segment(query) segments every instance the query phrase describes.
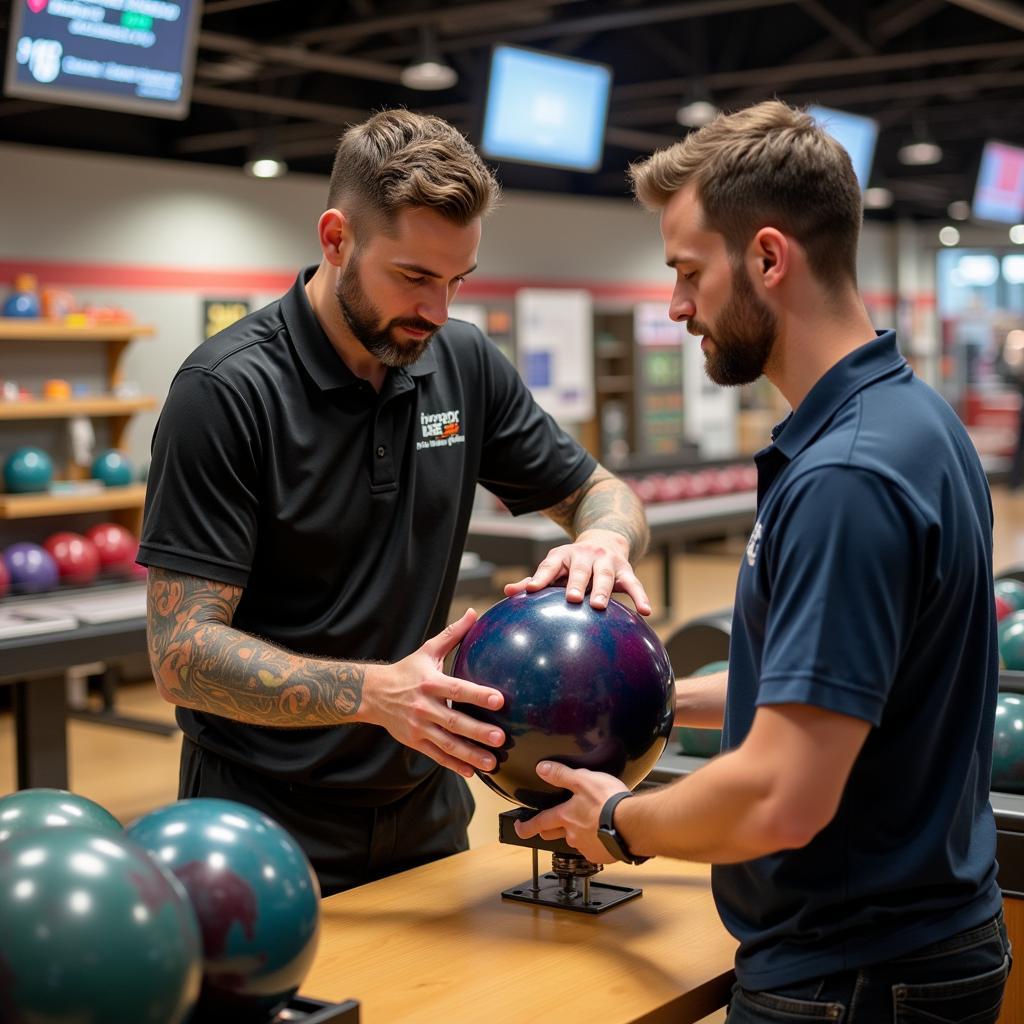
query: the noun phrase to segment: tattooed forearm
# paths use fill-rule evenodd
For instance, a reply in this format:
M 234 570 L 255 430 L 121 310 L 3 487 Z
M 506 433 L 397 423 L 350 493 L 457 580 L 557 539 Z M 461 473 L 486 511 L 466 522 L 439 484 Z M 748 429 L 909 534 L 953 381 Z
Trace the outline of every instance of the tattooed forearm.
M 605 529 L 619 533 L 628 540 L 630 551 L 630 559 L 634 560 L 645 552 L 649 539 L 649 533 L 642 504 L 629 487 L 602 466 L 598 467 L 585 483 L 560 503 L 545 510 L 544 514 L 560 525 L 574 538 L 587 529 Z
M 353 720 L 360 706 L 366 667 L 362 664 L 303 657 L 233 628 L 230 623 L 242 595 L 242 588 L 159 569 L 149 569 L 147 611 L 149 656 L 154 675 L 164 697 L 176 704 L 249 723 L 271 726 L 298 727 L 331 725 Z

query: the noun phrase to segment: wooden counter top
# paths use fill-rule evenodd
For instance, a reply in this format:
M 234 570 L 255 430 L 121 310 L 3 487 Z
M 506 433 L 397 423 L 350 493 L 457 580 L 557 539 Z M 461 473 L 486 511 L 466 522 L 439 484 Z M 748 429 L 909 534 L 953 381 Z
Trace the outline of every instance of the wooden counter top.
M 481 1024 L 595 1024 L 659 1024 L 695 1022 L 726 1003 L 733 979 L 732 966 L 736 944 L 720 923 L 712 902 L 708 868 L 660 858 L 639 867 L 612 865 L 594 880 L 643 887 L 643 895 L 598 917 L 501 900 L 500 892 L 531 877 L 530 851 L 495 843 L 325 899 L 319 952 L 300 994 L 324 1000 L 359 999 L 362 1024 Z M 541 854 L 541 870 L 550 869 L 550 855 Z

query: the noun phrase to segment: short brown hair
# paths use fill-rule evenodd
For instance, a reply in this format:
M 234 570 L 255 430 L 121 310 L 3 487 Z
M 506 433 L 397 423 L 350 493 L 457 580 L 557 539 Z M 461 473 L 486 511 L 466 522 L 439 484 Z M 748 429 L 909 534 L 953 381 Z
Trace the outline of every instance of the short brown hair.
M 847 152 L 805 112 L 773 99 L 718 118 L 680 141 L 629 167 L 636 197 L 647 209 L 661 210 L 680 189 L 693 182 L 702 207 L 706 226 L 722 235 L 732 255 L 739 255 L 760 227 L 774 226 L 795 238 L 805 249 L 811 269 L 825 285 L 840 286 L 856 281 L 856 255 L 863 212 L 861 191 Z
M 367 120 L 348 129 L 340 138 L 334 159 L 327 206 L 343 208 L 353 218 L 369 217 L 388 230 L 398 212 L 410 207 L 429 207 L 460 226 L 486 214 L 496 204 L 501 191 L 496 179 L 464 136 L 443 119 L 396 108 L 378 112 Z

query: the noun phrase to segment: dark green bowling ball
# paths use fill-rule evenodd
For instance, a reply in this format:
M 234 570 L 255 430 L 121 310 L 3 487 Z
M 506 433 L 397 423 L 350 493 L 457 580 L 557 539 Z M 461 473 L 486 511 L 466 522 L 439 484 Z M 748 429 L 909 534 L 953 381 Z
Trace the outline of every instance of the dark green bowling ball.
M 1012 578 L 995 579 L 994 586 L 995 595 L 1002 598 L 1016 611 L 1024 610 L 1024 583 Z
M 100 805 L 84 797 L 64 790 L 37 788 L 18 791 L 0 799 L 0 843 L 21 832 L 41 828 L 76 826 L 88 827 L 113 835 L 123 834 L 123 829 L 118 820 Z
M 129 839 L 78 826 L 23 831 L 0 844 L 0 1021 L 33 1024 L 176 1024 L 187 1020 L 198 997 L 201 981 L 201 947 L 197 922 L 181 886 L 173 876 Z
M 997 703 L 995 722 L 991 786 L 993 790 L 1006 793 L 1024 793 L 1024 696 L 1010 693 L 999 693 Z
M 203 987 L 193 1024 L 244 1024 L 267 1021 L 295 994 L 313 961 L 319 934 L 319 883 L 302 849 L 283 828 L 262 813 L 237 802 L 211 798 L 183 800 L 146 815 L 130 825 L 127 833 L 177 876 L 190 896 L 203 937 Z
M 1024 670 L 1024 611 L 1015 611 L 998 623 L 997 630 L 998 647 L 1001 666 L 1013 670 Z
M 703 757 L 713 757 L 721 751 L 721 730 L 701 728 L 680 727 L 677 729 L 679 744 L 679 752 L 685 755 Z M 704 676 L 728 670 L 728 661 L 714 661 L 699 668 L 690 675 L 697 676 Z

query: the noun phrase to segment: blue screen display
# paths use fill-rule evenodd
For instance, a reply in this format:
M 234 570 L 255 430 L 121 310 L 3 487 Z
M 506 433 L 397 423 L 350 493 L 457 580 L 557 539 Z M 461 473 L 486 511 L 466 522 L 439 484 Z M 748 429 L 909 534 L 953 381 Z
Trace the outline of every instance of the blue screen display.
M 1014 224 L 1024 222 L 1024 149 L 995 141 L 988 141 L 984 148 L 977 178 L 971 214 L 978 219 Z
M 7 94 L 81 106 L 109 108 L 180 119 L 187 115 L 190 96 L 199 0 L 124 0 L 90 3 L 79 0 L 14 0 L 4 90 Z
M 501 159 L 588 171 L 597 170 L 601 163 L 611 75 L 607 66 L 506 46 L 497 46 L 493 53 L 481 148 L 485 154 Z
M 873 119 L 820 106 L 810 106 L 807 111 L 823 129 L 845 148 L 849 155 L 862 190 L 868 187 L 878 132 L 878 125 Z

